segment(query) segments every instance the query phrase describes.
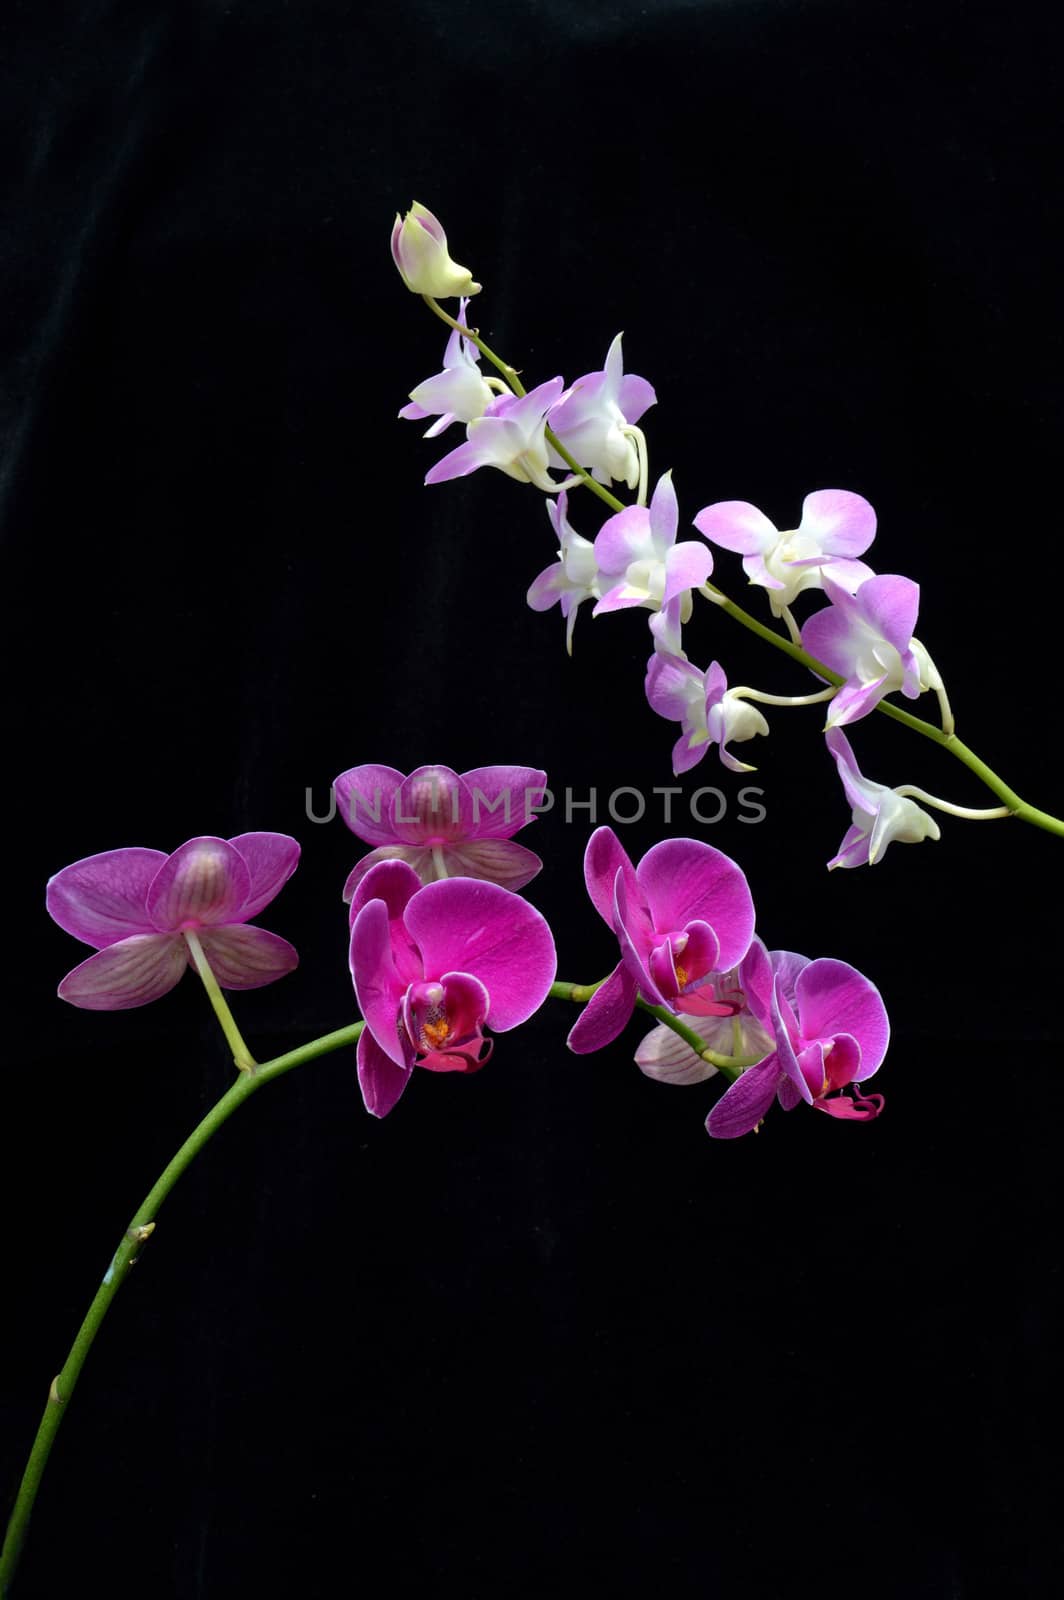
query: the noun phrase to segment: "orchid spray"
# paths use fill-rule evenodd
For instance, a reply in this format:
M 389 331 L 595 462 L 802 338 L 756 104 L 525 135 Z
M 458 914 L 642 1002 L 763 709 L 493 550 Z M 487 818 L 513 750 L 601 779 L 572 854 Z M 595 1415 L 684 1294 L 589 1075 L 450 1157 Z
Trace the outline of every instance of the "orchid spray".
M 698 537 L 679 539 L 678 495 L 669 471 L 650 486 L 646 440 L 638 421 L 657 398 L 649 381 L 623 371 L 620 334 L 612 341 L 604 369 L 567 381 L 557 375 L 528 393 L 515 367 L 496 354 L 469 323 L 469 299 L 461 298 L 456 318 L 442 307 L 433 272 L 412 273 L 400 267 L 405 282 L 451 330 L 444 372 L 454 370 L 458 341 L 477 372 L 477 354 L 496 370 L 465 422 L 466 440 L 429 469 L 425 480 L 430 486 L 490 464 L 545 493 L 550 524 L 558 543 L 556 559 L 530 583 L 527 600 L 538 611 L 560 604 L 571 652 L 577 611 L 589 599 L 595 616 L 624 609 L 648 610 L 651 651 L 644 687 L 652 710 L 681 728 L 671 756 L 676 775 L 691 769 L 714 744 L 723 763 L 737 772 L 753 769 L 726 747 L 770 732 L 760 706 L 784 709 L 825 702 L 827 747 L 840 773 L 854 822 L 830 867 L 876 863 L 889 842 L 940 838 L 940 827 L 923 807 L 973 822 L 1015 818 L 1064 837 L 1064 821 L 1026 802 L 958 737 L 942 674 L 916 633 L 920 595 L 918 583 L 900 574 L 878 574 L 863 560 L 876 536 L 877 516 L 865 497 L 846 489 L 825 489 L 806 494 L 796 527 L 780 529 L 756 506 L 739 500 L 705 504 L 690 520 Z M 980 779 L 998 803 L 981 809 L 958 805 L 907 784 L 892 789 L 862 777 L 840 729 L 877 711 L 945 749 Z M 818 686 L 805 695 L 782 695 L 743 685 L 729 686 L 724 664 L 696 665 L 688 655 L 683 631 L 692 618 L 697 595 L 811 672 Z M 714 578 L 714 549 L 741 556 L 746 581 L 766 594 L 768 619 L 763 621 L 733 601 Z M 446 389 L 431 397 L 443 374 L 412 391 L 419 405 L 403 407 L 399 416 L 440 417 L 430 435 L 460 416 Z M 938 718 L 926 721 L 890 698 L 897 694 L 912 702 L 933 694 Z M 818 599 L 827 602 L 800 621 L 795 607 Z M 432 214 L 416 204 L 399 230 Z M 592 497 L 610 512 L 595 528 Z M 627 504 L 616 492 L 618 485 L 635 494 Z
M 806 957 L 762 942 L 749 880 L 738 863 L 698 838 L 663 838 L 634 863 L 609 827 L 591 834 L 583 863 L 588 898 L 617 941 L 613 970 L 592 983 L 558 979 L 554 933 L 526 893 L 544 867 L 540 856 L 517 839 L 548 806 L 547 773 L 529 765 L 482 766 L 462 772 L 432 761 L 408 773 L 363 760 L 335 779 L 336 804 L 352 834 L 370 848 L 337 887 L 334 915 L 345 902 L 354 1014 L 350 1023 L 265 1062 L 253 1055 L 228 999 L 296 973 L 297 951 L 257 921 L 297 868 L 301 847 L 285 834 L 197 835 L 173 851 L 137 846 L 105 850 L 57 871 L 45 891 L 49 914 L 89 951 L 59 983 L 59 998 L 80 1009 L 121 1011 L 162 1000 L 190 969 L 198 976 L 228 1045 L 236 1076 L 176 1152 L 124 1229 L 62 1368 L 52 1379 L 0 1556 L 0 1597 L 9 1594 L 49 1455 L 96 1335 L 178 1179 L 236 1109 L 266 1085 L 326 1053 L 347 1050 L 369 1115 L 416 1115 L 418 1070 L 466 1078 L 507 1067 L 507 1037 L 551 999 L 580 1008 L 567 1040 L 576 1056 L 599 1050 L 646 1017 L 633 1059 L 647 1077 L 691 1087 L 722 1079 L 699 1108 L 710 1137 L 729 1140 L 757 1130 L 773 1110 L 811 1106 L 838 1121 L 869 1122 L 882 1112 L 883 1098 L 866 1087 L 885 1059 L 890 1025 L 876 985 L 840 958 Z M 482 288 L 451 256 L 442 224 L 418 204 L 392 228 L 392 255 L 402 279 L 449 327 L 441 371 L 414 387 L 401 414 L 434 438 L 458 424 L 466 433 L 427 473 L 433 485 L 490 465 L 544 494 L 558 557 L 530 582 L 529 604 L 542 611 L 560 605 L 570 649 L 579 610 L 649 612 L 651 650 L 645 689 L 653 711 L 680 726 L 672 757 L 676 772 L 690 770 L 713 745 L 726 767 L 748 770 L 733 749 L 769 732 L 761 707 L 827 701 L 829 747 L 854 818 L 832 866 L 876 861 L 890 843 L 939 835 L 924 805 L 970 815 L 1015 815 L 1062 834 L 1064 825 L 1024 804 L 956 738 L 941 676 L 914 634 L 919 591 L 907 577 L 877 577 L 862 561 L 876 529 L 872 509 L 858 494 L 823 490 L 807 497 L 798 528 L 782 532 L 751 505 L 707 505 L 683 538 L 677 487 L 666 471 L 651 486 L 642 417 L 657 401 L 649 381 L 625 370 L 621 335 L 610 343 L 602 367 L 570 383 L 552 376 L 529 391 L 468 323 L 470 301 Z M 842 727 L 877 709 L 944 745 L 982 778 L 1001 805 L 983 814 L 949 806 L 908 786 L 891 789 L 861 774 Z M 700 595 L 809 668 L 819 686 L 797 699 L 729 685 L 723 665 L 695 666 L 683 643 Z M 713 583 L 714 548 L 741 554 L 750 581 L 767 590 L 770 624 L 747 615 Z M 937 695 L 942 727 L 919 720 L 888 697 Z M 791 607 L 813 590 L 830 603 L 800 626 Z M 596 528 L 586 517 L 590 495 L 609 511 Z M 443 298 L 458 300 L 457 318 L 442 309 Z
M 92 951 L 59 983 L 59 997 L 80 1009 L 119 1011 L 160 1001 L 190 969 L 197 973 L 227 1041 L 237 1076 L 179 1148 L 125 1228 L 63 1366 L 53 1378 L 0 1556 L 0 1596 L 9 1593 L 46 1463 L 91 1346 L 119 1289 L 156 1228 L 162 1205 L 188 1166 L 238 1107 L 270 1082 L 327 1053 L 349 1049 L 367 1112 L 390 1116 L 419 1069 L 469 1077 L 495 1061 L 496 1037 L 520 1026 L 550 998 L 582 1007 L 567 1042 L 580 1055 L 613 1042 L 640 1013 L 654 1024 L 634 1050 L 641 1071 L 666 1083 L 699 1084 L 716 1075 L 731 1087 L 704 1118 L 710 1135 L 729 1139 L 758 1128 L 774 1099 L 787 1111 L 804 1102 L 843 1120 L 868 1120 L 883 1103 L 859 1088 L 882 1063 L 889 1030 L 875 986 L 846 964 L 768 951 L 756 936 L 753 893 L 739 864 L 701 840 L 663 839 L 634 865 L 610 828 L 599 828 L 588 841 L 584 876 L 592 905 L 618 938 L 618 964 L 601 980 L 584 984 L 557 979 L 554 935 L 540 912 L 520 893 L 543 867 L 539 857 L 511 837 L 545 811 L 546 773 L 526 765 L 486 766 L 459 774 L 446 765 L 426 764 L 408 775 L 372 762 L 347 769 L 335 782 L 339 810 L 353 832 L 372 848 L 337 888 L 337 904 L 348 901 L 349 965 L 359 1018 L 265 1063 L 252 1055 L 226 994 L 262 987 L 296 971 L 299 956 L 288 942 L 253 924 L 296 870 L 301 849 L 292 837 L 273 833 L 194 837 L 171 853 L 140 847 L 107 850 L 59 870 L 47 885 L 46 906 L 57 924 Z

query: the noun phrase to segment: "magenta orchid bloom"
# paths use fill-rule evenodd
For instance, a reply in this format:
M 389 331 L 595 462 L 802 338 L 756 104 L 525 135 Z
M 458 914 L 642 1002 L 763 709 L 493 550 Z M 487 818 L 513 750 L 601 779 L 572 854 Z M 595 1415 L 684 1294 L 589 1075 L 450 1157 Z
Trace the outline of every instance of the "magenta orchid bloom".
M 423 435 L 427 438 L 437 437 L 456 420 L 466 424 L 482 415 L 494 398 L 494 392 L 483 377 L 478 366 L 479 354 L 475 345 L 453 329 L 446 346 L 442 371 L 420 384 L 411 392 L 410 403 L 400 409 L 399 418 L 417 421 L 437 418 Z M 464 325 L 469 298 L 461 298 L 457 320 Z
M 827 728 L 839 726 L 866 716 L 884 696 L 898 689 L 908 698 L 916 699 L 923 690 L 920 658 L 912 643 L 919 605 L 919 585 L 901 575 L 883 575 L 867 580 L 853 596 L 825 577 L 824 590 L 832 604 L 810 617 L 802 629 L 802 647 L 846 680 L 828 706 Z
M 458 876 L 490 881 L 513 891 L 523 887 L 541 870 L 542 862 L 535 853 L 512 840 L 512 835 L 533 821 L 547 785 L 544 771 L 517 766 L 481 767 L 459 775 L 447 766 L 425 765 L 406 777 L 388 766 L 369 764 L 349 769 L 334 781 L 339 813 L 353 833 L 376 848 L 352 869 L 342 895 L 349 902 L 362 879 L 378 862 L 395 859 L 407 862 L 422 883 Z
M 401 1097 L 415 1065 L 442 1072 L 474 1072 L 485 1064 L 493 1048 L 483 1029 L 506 1032 L 529 1018 L 545 999 L 556 974 L 554 938 L 542 915 L 524 900 L 494 884 L 460 877 L 423 886 L 405 861 L 385 861 L 375 866 L 359 884 L 351 908 L 350 966 L 358 1004 L 366 1023 L 357 1047 L 359 1081 L 367 1110 L 379 1118 L 387 1114 Z
M 600 1049 L 618 1036 L 632 1014 L 637 996 L 683 1016 L 734 1015 L 735 1002 L 717 997 L 715 984 L 720 973 L 738 965 L 753 938 L 754 909 L 748 883 L 740 868 L 718 849 L 687 837 L 667 840 L 652 847 L 635 868 L 612 829 L 602 826 L 591 836 L 584 856 L 585 881 L 593 904 L 618 937 L 622 958 L 615 970 L 595 992 L 569 1036 L 569 1047 L 579 1055 Z
M 676 543 L 678 524 L 678 503 L 670 472 L 666 472 L 659 480 L 648 507 L 630 506 L 606 520 L 593 544 L 606 592 L 594 609 L 594 615 L 640 605 L 656 611 L 680 596 L 690 605 L 689 591 L 705 582 L 713 570 L 712 552 L 701 541 L 689 540 Z
M 653 387 L 643 377 L 623 374 L 622 335 L 618 334 L 609 347 L 604 370 L 579 378 L 551 411 L 548 424 L 571 454 L 600 482 L 623 481 L 633 490 L 639 481 L 638 453 L 629 430 L 657 400 Z M 551 465 L 560 468 L 568 467 L 562 457 L 551 451 Z
M 775 1036 L 773 1053 L 741 1073 L 709 1115 L 706 1128 L 713 1137 L 734 1138 L 756 1129 L 775 1097 L 786 1111 L 803 1100 L 838 1119 L 867 1121 L 879 1115 L 884 1105 L 882 1095 L 865 1096 L 856 1086 L 879 1070 L 889 1042 L 889 1023 L 881 995 L 872 983 L 848 964 L 828 958 L 814 960 L 786 951 L 769 952 L 756 940 L 742 969 L 743 990 L 757 1021 Z M 838 1092 L 853 1085 L 853 1097 Z
M 497 396 L 480 416 L 468 422 L 466 442 L 450 452 L 432 467 L 426 476 L 425 483 L 430 485 L 469 475 L 483 466 L 493 466 L 522 482 L 530 482 L 552 493 L 557 487 L 547 471 L 549 462 L 545 433 L 548 412 L 562 394 L 564 383 L 560 376 L 542 384 L 521 398 L 508 394 Z
M 658 715 L 681 724 L 682 732 L 672 754 L 674 774 L 679 775 L 693 768 L 715 743 L 722 763 L 733 772 L 748 772 L 756 769 L 733 756 L 726 748 L 730 740 L 741 742 L 769 732 L 768 724 L 760 710 L 728 690 L 727 679 L 719 663 L 713 662 L 705 673 L 683 656 L 657 651 L 649 660 L 645 686 L 648 703 Z
M 117 849 L 83 859 L 61 870 L 47 884 L 46 906 L 61 928 L 97 951 L 69 973 L 58 986 L 59 997 L 90 1011 L 126 1009 L 146 1004 L 172 990 L 192 961 L 186 933 L 194 932 L 217 981 L 225 989 L 254 989 L 278 979 L 298 966 L 298 952 L 283 938 L 247 924 L 275 897 L 296 867 L 301 849 L 294 838 L 276 833 L 247 833 L 228 841 L 210 836 L 191 839 L 172 854 L 139 847 Z
M 558 497 L 547 501 L 547 511 L 559 542 L 558 558 L 539 574 L 528 590 L 527 603 L 535 611 L 546 611 L 559 602 L 566 625 L 566 643 L 568 654 L 572 654 L 573 632 L 579 607 L 585 599 L 601 598 L 598 570 L 593 543 L 577 534 L 568 521 L 568 493 L 563 490 Z
M 821 586 L 824 575 L 850 592 L 874 574 L 857 558 L 872 544 L 876 529 L 876 515 L 870 504 L 859 495 L 844 490 L 822 490 L 806 496 L 798 529 L 781 532 L 757 507 L 742 501 L 721 502 L 706 507 L 694 517 L 694 524 L 711 543 L 743 555 L 743 567 L 751 583 L 767 588 L 772 612 L 779 617 L 803 589 Z
M 391 249 L 394 262 L 407 287 L 413 292 L 439 299 L 460 296 L 470 296 L 480 292 L 481 285 L 474 282 L 469 270 L 454 262 L 450 256 L 445 232 L 440 222 L 429 209 L 415 201 L 404 217 L 396 215 L 391 236 Z
M 837 855 L 827 863 L 829 870 L 839 867 L 850 868 L 865 864 L 873 864 L 884 856 L 891 841 L 919 842 L 927 838 L 938 841 L 941 831 L 935 819 L 912 799 L 863 776 L 844 733 L 837 726 L 826 733 L 826 744 L 836 763 L 847 799 L 852 809 L 852 825 L 844 836 Z

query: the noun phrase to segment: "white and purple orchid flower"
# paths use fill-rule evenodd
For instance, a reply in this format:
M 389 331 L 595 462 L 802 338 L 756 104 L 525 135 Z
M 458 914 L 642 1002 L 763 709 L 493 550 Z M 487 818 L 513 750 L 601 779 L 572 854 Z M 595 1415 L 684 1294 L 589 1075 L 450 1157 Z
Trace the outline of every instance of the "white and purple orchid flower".
M 827 864 L 829 869 L 874 864 L 882 858 L 891 842 L 919 842 L 928 838 L 938 841 L 941 829 L 935 819 L 912 799 L 865 777 L 860 771 L 849 743 L 841 728 L 828 729 L 825 742 L 835 761 L 847 799 L 852 809 L 852 825 L 844 836 L 837 853 Z
M 713 977 L 714 992 L 721 1005 L 721 1014 L 685 1017 L 686 1024 L 702 1041 L 705 1046 L 722 1055 L 754 1059 L 768 1055 L 774 1048 L 774 1037 L 751 1008 L 743 987 L 744 967 L 750 955 L 737 967 Z M 687 1042 L 666 1024 L 657 1024 L 645 1037 L 635 1052 L 635 1062 L 646 1076 L 673 1084 L 690 1084 L 704 1081 L 718 1073 L 718 1068 L 695 1053 Z M 729 1014 L 722 1011 L 725 1003 L 731 1008 Z
M 883 1107 L 882 1095 L 866 1096 L 858 1086 L 878 1071 L 887 1050 L 890 1028 L 882 998 L 873 984 L 849 964 L 829 958 L 813 960 L 788 951 L 769 952 L 756 940 L 742 966 L 740 980 L 745 999 L 758 1023 L 775 1039 L 772 1053 L 740 1074 L 710 1113 L 705 1126 L 714 1138 L 734 1138 L 755 1130 L 776 1098 L 786 1111 L 804 1101 L 838 1119 L 867 1121 L 879 1115 Z M 840 1092 L 852 1087 L 852 1096 Z
M 415 200 L 404 218 L 396 215 L 391 236 L 391 249 L 394 263 L 407 287 L 413 292 L 439 299 L 473 295 L 480 292 L 481 285 L 474 282 L 470 271 L 454 262 L 450 256 L 444 229 L 433 213 Z
M 511 838 L 535 818 L 546 788 L 546 772 L 521 766 L 482 767 L 459 774 L 447 766 L 426 764 L 407 776 L 385 765 L 367 764 L 347 770 L 334 781 L 338 811 L 351 831 L 375 848 L 350 872 L 342 896 L 349 902 L 362 879 L 379 861 L 402 859 L 423 883 L 458 876 L 494 882 L 510 890 L 522 889 L 542 868 L 541 858 Z
M 753 705 L 729 691 L 725 673 L 716 661 L 704 672 L 683 656 L 657 651 L 649 660 L 645 686 L 648 703 L 660 717 L 681 723 L 682 732 L 672 751 L 673 773 L 679 775 L 692 769 L 715 743 L 722 763 L 732 772 L 748 772 L 756 769 L 738 759 L 727 750 L 728 741 L 742 742 L 770 731 L 764 715 Z
M 825 576 L 822 584 L 831 604 L 808 618 L 801 631 L 802 647 L 846 680 L 828 706 L 827 728 L 841 726 L 867 715 L 884 696 L 899 689 L 907 698 L 916 699 L 927 685 L 922 679 L 922 659 L 912 645 L 919 607 L 919 584 L 901 575 L 881 575 L 867 580 L 852 595 Z
M 871 545 L 876 531 L 876 512 L 862 496 L 844 490 L 822 490 L 806 495 L 798 529 L 781 531 L 754 505 L 739 501 L 720 502 L 704 508 L 694 517 L 694 524 L 710 542 L 743 556 L 743 567 L 751 583 L 766 588 L 773 614 L 779 617 L 802 590 L 821 587 L 824 576 L 850 592 L 874 574 L 858 557 Z
M 97 951 L 66 975 L 58 987 L 59 997 L 90 1011 L 126 1009 L 147 1004 L 173 989 L 193 960 L 186 934 L 194 932 L 220 987 L 239 990 L 262 987 L 297 967 L 298 953 L 285 939 L 248 923 L 273 899 L 296 868 L 301 850 L 295 838 L 275 833 L 247 833 L 226 841 L 212 836 L 192 838 L 172 854 L 135 846 L 92 855 L 61 870 L 47 884 L 46 905 L 51 916 L 65 931 Z
M 484 466 L 492 466 L 521 482 L 530 482 L 550 493 L 558 488 L 548 474 L 549 458 L 545 435 L 548 413 L 565 386 L 560 376 L 542 384 L 521 398 L 508 393 L 496 396 L 482 414 L 467 423 L 467 441 L 447 454 L 428 471 L 424 483 L 431 485 L 468 475 Z
M 637 996 L 683 1016 L 734 1015 L 734 1001 L 718 997 L 715 986 L 720 973 L 738 965 L 753 938 L 754 906 L 744 873 L 729 857 L 707 844 L 688 838 L 668 839 L 652 847 L 635 867 L 612 829 L 602 826 L 591 836 L 584 856 L 585 882 L 593 904 L 620 941 L 621 962 L 595 992 L 569 1036 L 569 1047 L 579 1055 L 600 1049 L 618 1036 L 632 1014 Z
M 401 860 L 376 864 L 358 886 L 351 907 L 350 969 L 359 1007 L 366 1024 L 357 1045 L 358 1076 L 367 1111 L 381 1118 L 391 1110 L 406 1087 L 415 1065 L 437 1072 L 474 1072 L 485 1064 L 493 1048 L 484 1028 L 504 1033 L 528 1019 L 546 997 L 557 970 L 554 941 L 543 915 L 518 896 L 491 883 L 459 877 L 422 886 L 412 868 Z
M 548 499 L 545 506 L 559 542 L 558 558 L 538 575 L 528 590 L 527 603 L 533 610 L 544 611 L 559 603 L 562 615 L 566 622 L 566 646 L 570 656 L 577 611 L 585 599 L 601 599 L 600 579 L 593 543 L 575 532 L 568 520 L 568 493 L 563 490 L 556 499 Z
M 656 611 L 675 599 L 681 599 L 681 621 L 689 616 L 690 590 L 706 582 L 713 569 L 712 551 L 702 542 L 688 539 L 677 544 L 678 504 L 670 470 L 660 477 L 648 507 L 632 505 L 608 518 L 594 541 L 595 556 L 602 576 L 603 595 L 595 607 L 594 615 L 640 605 Z
M 656 392 L 646 379 L 623 371 L 622 336 L 619 332 L 609 347 L 604 369 L 576 380 L 553 408 L 548 419 L 551 428 L 573 457 L 600 482 L 622 481 L 634 490 L 639 480 L 639 456 L 631 430 L 647 410 L 656 403 Z M 566 469 L 562 456 L 551 450 L 551 465 Z
M 404 420 L 420 421 L 437 418 L 422 436 L 428 438 L 437 437 L 456 420 L 466 424 L 482 415 L 495 397 L 495 393 L 478 368 L 479 354 L 475 345 L 456 330 L 452 330 L 445 349 L 442 371 L 421 383 L 410 394 L 410 403 L 401 408 L 398 414 Z M 460 302 L 458 321 L 464 324 L 469 298 L 463 297 Z

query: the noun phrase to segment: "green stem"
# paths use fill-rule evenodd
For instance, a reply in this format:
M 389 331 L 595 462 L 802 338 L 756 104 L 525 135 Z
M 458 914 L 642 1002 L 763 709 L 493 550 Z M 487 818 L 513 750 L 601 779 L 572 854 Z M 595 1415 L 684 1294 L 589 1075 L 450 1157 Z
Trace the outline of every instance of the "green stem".
M 196 932 L 189 928 L 184 934 L 193 962 L 231 1049 L 236 1066 L 242 1072 L 252 1071 L 256 1064 L 248 1049 L 211 968 Z
M 303 1063 L 356 1042 L 365 1024 L 358 1022 L 314 1040 L 265 1064 L 248 1066 L 180 1147 L 132 1218 L 80 1328 L 60 1373 L 52 1380 L 46 1408 L 32 1448 L 13 1509 L 0 1558 L 0 1600 L 8 1595 L 28 1530 L 31 1513 L 52 1446 L 82 1368 L 109 1307 L 154 1228 L 159 1209 L 182 1174 L 231 1114 L 264 1084 Z
M 1025 802 L 954 733 L 949 733 L 885 700 L 880 700 L 875 709 L 882 714 L 920 734 L 948 751 L 971 771 L 999 798 L 1012 814 L 1022 820 L 1064 838 L 1064 821 Z M 788 639 L 775 632 L 728 598 L 714 584 L 706 584 L 702 590 L 716 606 L 742 625 L 820 677 L 837 686 L 844 681 L 841 676 Z

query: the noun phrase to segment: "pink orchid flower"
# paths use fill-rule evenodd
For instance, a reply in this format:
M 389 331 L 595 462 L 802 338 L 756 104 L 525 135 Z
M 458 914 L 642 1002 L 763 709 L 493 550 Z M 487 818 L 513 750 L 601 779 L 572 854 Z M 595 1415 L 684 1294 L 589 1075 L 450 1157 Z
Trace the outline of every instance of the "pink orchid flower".
M 298 953 L 284 938 L 248 924 L 278 893 L 298 864 L 300 848 L 295 838 L 276 833 L 248 833 L 229 840 L 208 836 L 191 839 L 172 854 L 145 848 L 122 848 L 91 856 L 63 869 L 48 882 L 46 902 L 50 915 L 64 930 L 98 951 L 68 973 L 59 986 L 60 997 L 81 1008 L 97 1010 L 127 1009 L 146 1004 L 172 990 L 192 962 L 186 932 L 194 932 L 220 986 L 231 989 L 255 989 L 276 980 L 298 966 Z
M 358 1004 L 366 1023 L 357 1047 L 359 1081 L 367 1110 L 379 1118 L 387 1114 L 401 1097 L 415 1065 L 442 1072 L 474 1072 L 485 1064 L 493 1048 L 483 1029 L 505 1032 L 526 1021 L 545 999 L 556 972 L 554 939 L 542 915 L 524 900 L 494 884 L 460 877 L 423 886 L 405 861 L 388 861 L 377 864 L 358 886 L 351 908 L 350 966 Z
M 876 512 L 862 496 L 843 490 L 821 490 L 805 496 L 799 528 L 781 532 L 757 507 L 742 501 L 722 502 L 707 506 L 694 517 L 694 524 L 711 543 L 743 555 L 743 567 L 751 583 L 766 588 L 774 615 L 780 616 L 802 590 L 821 586 L 824 575 L 850 591 L 874 574 L 858 557 L 867 550 L 876 532 Z
M 619 938 L 622 959 L 608 979 L 595 992 L 569 1036 L 569 1047 L 581 1055 L 601 1048 L 617 1037 L 631 1016 L 637 996 L 685 1016 L 734 1015 L 735 1003 L 719 997 L 715 986 L 721 972 L 738 965 L 754 937 L 754 906 L 744 873 L 730 858 L 707 844 L 688 838 L 667 839 L 652 847 L 635 867 L 612 829 L 602 826 L 592 835 L 585 853 L 585 881 L 594 906 Z
M 674 775 L 680 775 L 697 765 L 709 748 L 716 744 L 721 763 L 734 772 L 751 772 L 755 768 L 742 762 L 726 748 L 730 740 L 739 742 L 770 733 L 768 723 L 756 707 L 729 690 L 724 671 L 715 660 L 705 672 L 695 666 L 686 656 L 657 650 L 648 663 L 645 690 L 649 705 L 658 715 L 681 724 L 681 735 L 674 745 L 672 756 Z
M 408 863 L 423 883 L 458 876 L 494 882 L 511 890 L 523 888 L 543 867 L 539 856 L 513 841 L 511 836 L 533 820 L 546 788 L 546 772 L 518 766 L 481 767 L 459 775 L 447 766 L 422 766 L 406 777 L 391 767 L 369 764 L 347 770 L 334 781 L 339 813 L 353 833 L 376 848 L 352 869 L 342 895 L 349 902 L 364 876 L 381 861 L 397 859 Z
M 866 777 L 861 772 L 845 734 L 837 726 L 826 733 L 826 744 L 835 761 L 852 814 L 852 825 L 847 831 L 834 858 L 827 863 L 829 869 L 856 867 L 863 864 L 874 864 L 884 856 L 891 841 L 919 842 L 925 839 L 939 840 L 941 831 L 935 819 L 912 799 Z
M 540 385 L 524 396 L 498 395 L 481 414 L 467 424 L 467 440 L 442 458 L 426 473 L 425 484 L 431 485 L 468 475 L 484 466 L 493 466 L 521 482 L 530 482 L 550 493 L 558 488 L 548 473 L 549 455 L 545 434 L 548 412 L 562 394 L 565 381 L 559 376 Z
M 875 1073 L 883 1061 L 889 1040 L 889 1023 L 881 995 L 872 983 L 848 964 L 829 958 L 813 960 L 788 951 L 769 952 L 756 940 L 740 972 L 748 1005 L 761 1025 L 774 1036 L 775 1048 L 765 1059 L 743 1071 L 710 1113 L 706 1126 L 712 1137 L 733 1138 L 755 1130 L 776 1097 L 785 1111 L 804 1101 L 837 1118 L 866 1121 L 877 1117 L 883 1109 L 882 1095 L 865 1096 L 857 1086 Z M 839 1092 L 853 1085 L 852 1097 Z
M 442 371 L 425 380 L 410 393 L 410 402 L 397 413 L 404 420 L 421 421 L 436 418 L 424 435 L 425 439 L 437 437 L 456 420 L 466 424 L 483 414 L 494 398 L 494 393 L 480 372 L 478 349 L 468 340 L 453 329 L 446 345 Z M 457 321 L 465 325 L 468 297 L 461 299 Z
M 559 541 L 558 557 L 535 578 L 527 593 L 527 603 L 535 611 L 545 611 L 557 603 L 566 622 L 566 645 L 568 653 L 572 654 L 573 633 L 579 608 L 585 599 L 599 599 L 601 595 L 598 570 L 593 543 L 575 532 L 568 520 L 568 493 L 563 490 L 556 499 L 547 499 L 548 515 Z
M 605 592 L 594 609 L 593 616 L 627 607 L 642 606 L 657 611 L 679 596 L 690 606 L 690 590 L 706 582 L 713 569 L 713 556 L 707 545 L 697 540 L 676 541 L 678 526 L 678 503 L 670 472 L 666 472 L 659 480 L 648 507 L 630 505 L 604 522 L 593 544 Z M 682 606 L 680 620 L 687 620 Z
M 548 424 L 568 450 L 599 482 L 623 481 L 633 490 L 639 478 L 638 454 L 629 430 L 657 400 L 654 389 L 645 378 L 623 372 L 622 336 L 619 332 L 609 347 L 604 369 L 577 379 L 550 412 Z M 561 456 L 551 450 L 551 465 L 564 469 L 568 466 Z
M 922 691 L 921 656 L 914 647 L 913 635 L 918 615 L 919 585 L 902 575 L 881 575 L 865 581 L 852 596 L 825 575 L 822 586 L 832 604 L 809 617 L 801 631 L 803 648 L 846 680 L 828 706 L 827 728 L 848 724 L 868 714 L 884 696 L 898 689 L 908 698 L 916 699 Z

